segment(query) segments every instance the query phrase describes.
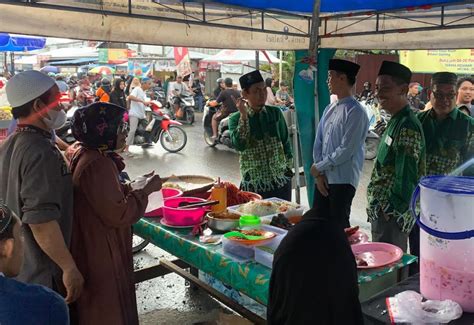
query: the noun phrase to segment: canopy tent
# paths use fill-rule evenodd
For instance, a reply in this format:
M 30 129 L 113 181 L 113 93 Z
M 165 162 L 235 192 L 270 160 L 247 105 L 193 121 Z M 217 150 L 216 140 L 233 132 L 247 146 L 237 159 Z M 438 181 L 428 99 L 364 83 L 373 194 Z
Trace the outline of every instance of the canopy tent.
M 308 49 L 311 30 L 311 18 L 309 14 L 313 1 L 254 0 L 191 1 L 182 2 L 177 0 L 54 0 L 27 2 L 15 2 L 0 0 L 0 31 L 8 31 L 25 34 L 34 33 L 46 36 L 147 44 L 215 48 L 285 50 Z M 411 49 L 474 48 L 474 20 L 472 1 L 436 0 L 338 0 L 322 0 L 321 24 L 319 30 L 320 48 L 369 49 Z M 29 15 L 27 20 L 18 18 L 23 16 L 26 9 Z
M 201 60 L 201 63 L 205 62 L 208 63 L 218 63 L 237 64 L 245 62 L 252 62 L 256 60 L 256 55 L 255 51 L 245 50 L 223 50 L 218 53 L 205 59 Z M 259 58 L 259 62 L 272 63 L 280 63 L 280 59 L 279 59 L 270 53 L 265 51 L 265 53 L 260 53 Z
M 425 6 L 430 6 L 434 4 L 449 3 L 453 3 L 460 2 L 457 0 L 385 0 L 340 0 L 336 1 L 332 0 L 322 0 L 320 11 L 323 13 L 329 13 L 368 10 L 387 10 L 405 8 L 409 8 Z M 283 0 L 212 0 L 215 2 L 238 6 L 259 9 L 269 9 L 293 12 L 308 13 L 312 13 L 313 9 L 314 1 L 310 0 L 291 1 Z
M 316 10 L 317 26 L 312 26 L 313 0 L 294 1 L 280 0 L 199 0 L 182 2 L 178 0 L 54 0 L 26 2 L 15 2 L 0 0 L 0 31 L 70 38 L 158 45 L 259 50 L 297 50 L 297 72 L 294 85 L 306 83 L 306 88 L 299 88 L 306 101 L 301 104 L 297 103 L 300 128 L 306 132 L 302 150 L 307 174 L 312 160 L 310 141 L 314 138 L 314 126 L 319 117 L 315 113 L 316 106 L 311 96 L 306 97 L 317 84 L 319 92 L 324 94 L 328 90 L 318 87 L 324 83 L 297 79 L 301 71 L 310 71 L 308 64 L 303 62 L 310 46 L 310 39 L 318 38 L 318 47 L 325 49 L 439 49 L 474 48 L 474 20 L 472 0 L 321 0 L 321 15 Z M 319 53 L 327 57 L 320 62 L 325 64 L 333 52 L 324 50 Z M 322 80 L 324 72 L 323 65 L 318 65 L 317 78 Z M 324 101 L 319 98 L 318 105 L 324 107 Z M 26 9 L 28 13 L 28 19 L 22 19 Z M 306 180 L 312 185 L 311 178 Z

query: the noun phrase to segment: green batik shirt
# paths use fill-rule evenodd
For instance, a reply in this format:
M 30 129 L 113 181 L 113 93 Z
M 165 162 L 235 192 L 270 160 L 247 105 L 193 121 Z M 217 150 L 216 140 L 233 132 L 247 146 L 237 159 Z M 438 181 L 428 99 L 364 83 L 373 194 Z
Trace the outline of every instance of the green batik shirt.
M 436 120 L 434 110 L 418 113 L 417 116 L 422 125 L 426 141 L 426 165 L 427 175 L 445 175 L 450 173 L 462 164 L 474 156 L 474 119 L 464 114 L 456 108 L 445 119 L 440 121 Z M 472 168 L 464 172 L 465 175 L 474 175 Z
M 402 231 L 406 233 L 410 233 L 415 221 L 408 210 L 411 196 L 421 177 L 425 175 L 425 142 L 421 124 L 408 105 L 389 120 L 386 130 L 381 139 L 370 182 L 367 189 L 368 201 L 367 215 L 369 221 L 374 221 L 385 213 L 389 218 L 395 218 Z
M 248 118 L 245 122 L 240 119 L 240 112 L 233 113 L 230 117 L 229 122 L 229 127 L 232 143 L 234 147 L 240 154 L 240 168 L 242 181 L 241 184 L 242 189 L 247 191 L 266 192 L 280 188 L 291 180 L 291 165 L 292 153 L 287 126 L 282 113 L 278 107 L 266 106 L 258 113 L 247 107 Z

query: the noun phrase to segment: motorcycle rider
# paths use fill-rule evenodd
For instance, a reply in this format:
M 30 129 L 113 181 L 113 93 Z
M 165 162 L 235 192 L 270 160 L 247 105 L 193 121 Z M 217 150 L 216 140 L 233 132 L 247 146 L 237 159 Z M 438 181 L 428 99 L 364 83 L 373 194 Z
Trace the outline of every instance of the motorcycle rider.
M 138 127 L 140 120 L 146 119 L 146 106 L 150 106 L 150 101 L 147 100 L 145 92 L 151 87 L 151 79 L 147 77 L 141 79 L 141 85 L 135 87 L 128 98 L 130 101 L 129 119 L 130 129 L 126 142 L 126 146 L 124 151 L 127 156 L 133 156 L 129 151 L 129 146 L 133 145 L 136 131 Z M 143 146 L 150 146 L 152 142 L 146 139 L 146 144 Z
M 371 84 L 369 81 L 365 81 L 363 85 L 363 90 L 359 96 L 359 100 L 365 99 L 366 100 L 372 97 L 373 97 L 372 85 Z
M 104 78 L 101 80 L 101 84 L 99 88 L 97 89 L 96 94 L 96 101 L 103 102 L 110 102 L 110 95 L 112 88 L 110 80 L 108 78 Z
M 216 98 L 217 99 L 222 90 L 226 89 L 225 88 L 224 78 L 218 78 L 216 81 L 217 85 L 216 89 L 213 92 L 214 98 Z
M 173 101 L 174 110 L 175 116 L 178 111 L 180 107 L 180 96 L 184 95 L 184 94 L 188 93 L 188 89 L 187 85 L 183 82 L 183 77 L 181 76 L 177 76 L 177 80 L 176 81 L 173 85 L 172 91 L 173 97 L 172 101 Z
M 81 107 L 89 104 L 93 102 L 93 97 L 90 88 L 90 81 L 86 78 L 85 78 L 81 80 L 80 79 L 78 88 L 76 88 L 76 93 L 75 97 L 77 106 Z
M 213 133 L 211 139 L 216 140 L 218 131 L 218 126 L 221 121 L 232 113 L 236 112 L 238 110 L 236 105 L 235 100 L 241 97 L 240 91 L 233 89 L 233 80 L 230 78 L 225 78 L 224 82 L 226 89 L 223 90 L 216 99 L 217 103 L 222 103 L 223 105 L 217 113 L 213 115 L 211 124 Z

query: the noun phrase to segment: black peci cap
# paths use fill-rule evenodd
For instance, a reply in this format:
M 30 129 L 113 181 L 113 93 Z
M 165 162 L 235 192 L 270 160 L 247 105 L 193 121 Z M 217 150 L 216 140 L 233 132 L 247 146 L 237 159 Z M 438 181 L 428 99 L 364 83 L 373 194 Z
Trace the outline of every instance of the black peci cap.
M 345 74 L 349 77 L 355 78 L 360 68 L 361 67 L 357 64 L 350 61 L 338 59 L 331 59 L 329 62 L 329 70 L 340 72 Z
M 264 82 L 263 78 L 259 70 L 255 70 L 251 72 L 244 75 L 239 78 L 240 85 L 242 89 L 247 89 L 251 87 L 252 85 L 257 83 Z
M 389 61 L 383 61 L 379 71 L 378 75 L 389 75 L 393 77 L 395 77 L 402 80 L 408 84 L 410 83 L 412 75 L 411 70 L 407 67 L 401 64 L 395 62 Z

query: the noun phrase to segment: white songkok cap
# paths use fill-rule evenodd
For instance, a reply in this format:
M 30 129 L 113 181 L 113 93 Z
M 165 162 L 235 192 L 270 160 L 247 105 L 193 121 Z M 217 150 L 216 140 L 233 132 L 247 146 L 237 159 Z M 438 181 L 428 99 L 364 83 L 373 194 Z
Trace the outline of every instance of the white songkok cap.
M 23 72 L 17 74 L 8 81 L 6 87 L 6 95 L 11 107 L 19 107 L 35 99 L 46 93 L 51 88 L 56 85 L 55 80 L 39 71 L 31 70 Z

